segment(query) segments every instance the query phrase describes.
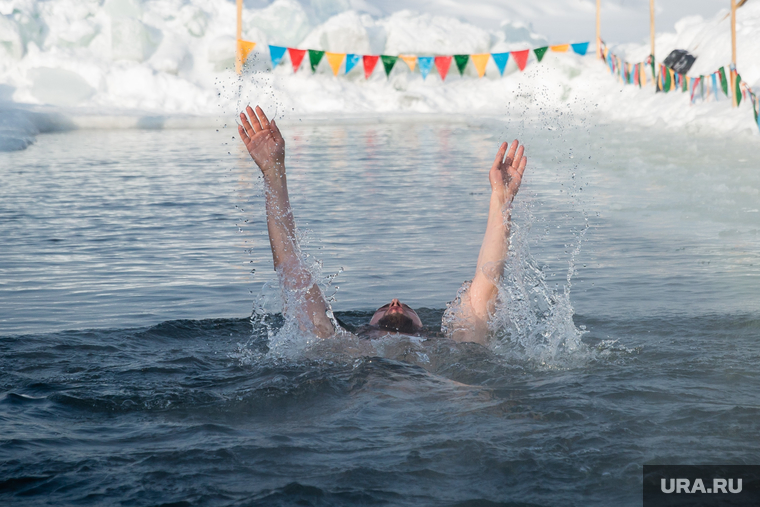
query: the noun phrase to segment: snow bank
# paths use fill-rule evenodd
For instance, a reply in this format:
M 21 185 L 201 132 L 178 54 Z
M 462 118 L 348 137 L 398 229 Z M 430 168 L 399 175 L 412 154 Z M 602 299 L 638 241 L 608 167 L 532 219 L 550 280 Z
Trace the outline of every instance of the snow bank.
M 487 29 L 447 14 L 460 14 L 462 5 L 449 2 L 418 1 L 426 12 L 388 11 L 388 3 L 375 0 L 250 1 L 244 12 L 243 32 L 246 39 L 258 42 L 242 79 L 233 74 L 235 2 L 220 0 L 0 0 L 0 149 L 23 149 L 37 133 L 46 129 L 88 127 L 166 127 L 212 125 L 249 102 L 262 103 L 286 122 L 316 116 L 397 114 L 512 115 L 543 117 L 547 110 L 570 110 L 580 116 L 599 115 L 595 121 L 632 121 L 646 125 L 661 123 L 693 130 L 728 131 L 755 129 L 751 112 L 745 107 L 733 112 L 727 102 L 689 106 L 686 94 L 660 94 L 621 86 L 592 55 L 583 57 L 570 53 L 549 53 L 540 64 L 533 61 L 522 74 L 511 60 L 502 78 L 491 61 L 485 78 L 478 80 L 472 65 L 461 78 L 453 65 L 444 84 L 434 70 L 426 80 L 399 61 L 388 79 L 379 65 L 372 77 L 365 81 L 361 64 L 346 76 L 334 77 L 325 60 L 313 76 L 306 61 L 295 75 L 287 56 L 272 72 L 266 44 L 286 45 L 339 52 L 435 54 L 497 52 L 538 47 L 548 42 L 519 19 L 509 18 Z M 730 61 L 729 29 L 724 11 L 707 21 L 697 17 L 685 18 L 676 25 L 676 33 L 661 33 L 656 40 L 660 59 L 675 47 L 688 49 L 699 57 L 692 72 L 710 72 Z M 760 88 L 760 61 L 753 57 L 760 48 L 760 6 L 749 3 L 739 10 L 739 69 L 746 81 Z M 467 4 L 481 17 L 507 12 L 491 0 L 475 0 Z M 648 54 L 648 46 L 628 44 L 615 49 L 635 62 Z M 571 0 L 552 0 L 551 4 L 570 6 Z

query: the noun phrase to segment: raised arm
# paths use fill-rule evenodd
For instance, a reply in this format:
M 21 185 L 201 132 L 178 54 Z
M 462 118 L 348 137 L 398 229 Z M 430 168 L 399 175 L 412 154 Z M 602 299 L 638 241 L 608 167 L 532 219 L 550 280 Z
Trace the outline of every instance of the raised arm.
M 268 231 L 275 269 L 280 276 L 281 283 L 285 289 L 302 293 L 306 320 L 301 324 L 311 327 L 310 331 L 322 338 L 333 336 L 335 330 L 331 321 L 327 314 L 328 306 L 318 285 L 313 281 L 311 273 L 302 262 L 299 246 L 295 232 L 295 224 L 289 200 L 286 178 L 284 140 L 274 120 L 270 122 L 260 107 L 256 106 L 256 113 L 249 105 L 244 113 L 240 114 L 241 123 L 238 127 L 239 134 L 251 156 L 262 172 L 264 183 Z
M 489 173 L 489 179 L 492 191 L 490 201 L 487 226 L 477 263 L 475 275 L 467 291 L 463 293 L 452 338 L 458 341 L 470 341 L 486 345 L 487 339 L 489 315 L 493 310 L 498 292 L 497 285 L 501 279 L 508 251 L 510 217 L 509 207 L 519 189 L 523 173 L 527 163 L 527 158 L 523 156 L 524 149 L 516 139 L 509 147 L 506 142 L 502 143 Z

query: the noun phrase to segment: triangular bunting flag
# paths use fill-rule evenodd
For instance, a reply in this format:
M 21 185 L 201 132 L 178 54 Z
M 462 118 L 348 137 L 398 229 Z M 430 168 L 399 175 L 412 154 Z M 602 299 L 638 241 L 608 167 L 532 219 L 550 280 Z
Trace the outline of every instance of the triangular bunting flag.
M 456 63 L 456 65 L 460 73 L 460 76 L 462 76 L 466 68 L 466 66 L 469 60 L 469 55 L 465 55 L 459 54 L 461 55 L 454 55 L 454 59 Z
M 329 65 L 333 71 L 333 75 L 337 76 L 341 65 L 346 55 L 345 53 L 336 53 L 326 52 L 325 56 L 327 59 Z
M 434 58 L 429 56 L 427 57 L 417 57 L 417 61 L 419 65 L 420 72 L 424 81 L 429 73 L 431 69 L 433 64 Z
M 704 75 L 700 75 L 698 79 L 699 80 L 700 96 L 700 97 L 704 103 L 705 97 Z
M 589 44 L 589 42 L 585 42 L 583 43 L 579 43 L 571 44 L 571 46 L 574 52 L 582 56 L 584 56 L 587 52 Z
M 548 49 L 548 47 L 540 47 L 542 48 L 538 48 L 534 49 L 534 52 L 537 58 L 538 62 L 542 62 L 541 61 Z
M 311 68 L 313 72 L 316 72 L 317 67 L 319 64 L 325 52 L 320 50 L 313 50 L 309 49 L 308 51 Z
M 524 50 L 520 51 L 511 51 L 512 56 L 516 63 L 520 71 L 523 71 L 526 66 L 530 50 Z
M 237 42 L 238 50 L 238 54 L 240 58 L 239 63 L 241 67 L 245 64 L 249 55 L 253 50 L 257 44 L 255 42 L 251 42 L 238 39 Z
M 287 49 L 286 47 L 282 47 L 269 45 L 270 56 L 272 63 L 273 70 L 279 64 L 283 57 Z
M 500 75 L 503 75 L 504 70 L 506 65 L 508 61 L 509 55 L 511 53 L 505 52 L 507 53 L 496 53 L 491 55 L 498 69 L 499 69 Z
M 288 48 L 288 52 L 290 57 L 294 73 L 298 70 L 303 60 L 307 50 L 291 48 Z
M 662 78 L 661 87 L 661 91 L 668 92 L 670 89 L 670 77 L 669 70 L 663 65 L 661 65 L 661 71 L 660 73 Z
M 381 59 L 384 67 L 385 73 L 388 78 L 398 58 L 397 56 L 381 55 Z
M 554 52 L 567 52 L 570 46 L 569 44 L 564 44 L 560 45 L 556 45 L 550 46 L 550 49 Z
M 735 77 L 735 88 L 736 106 L 739 106 L 741 102 L 742 98 L 741 86 L 741 78 L 739 74 L 734 71 Z
M 436 56 L 434 59 L 435 65 L 437 69 L 442 80 L 445 80 L 451 64 L 452 56 Z
M 712 87 L 713 92 L 715 96 L 716 101 L 719 101 L 718 89 L 717 80 L 717 76 L 718 72 L 716 72 L 711 75 Z
M 414 71 L 417 61 L 418 57 L 417 56 L 407 55 L 399 55 L 399 58 L 403 60 L 407 65 L 412 72 Z
M 373 71 L 379 59 L 379 56 L 373 55 L 363 55 L 363 62 L 365 77 L 365 79 L 369 79 L 369 78 Z
M 345 73 L 348 74 L 358 63 L 362 59 L 361 55 L 355 54 L 347 54 L 346 57 Z
M 728 85 L 726 77 L 726 75 L 724 67 L 720 67 L 718 71 L 720 78 L 721 87 L 725 95 L 728 96 Z
M 487 64 L 490 56 L 489 52 L 484 54 L 475 54 L 471 56 L 472 61 L 475 67 L 478 74 L 479 78 L 483 77 L 485 73 Z

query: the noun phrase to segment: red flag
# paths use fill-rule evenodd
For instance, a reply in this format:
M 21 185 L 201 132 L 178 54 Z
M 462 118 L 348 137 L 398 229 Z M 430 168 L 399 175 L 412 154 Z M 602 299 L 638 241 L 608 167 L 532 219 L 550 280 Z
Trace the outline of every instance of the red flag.
M 365 75 L 365 79 L 369 79 L 369 78 L 373 71 L 380 57 L 376 55 L 363 55 L 363 62 Z
M 437 69 L 442 80 L 444 80 L 447 74 L 451 64 L 452 56 L 436 56 L 434 61 Z
M 517 65 L 520 71 L 523 71 L 526 66 L 528 57 L 531 50 L 523 50 L 521 51 L 512 51 L 511 54 Z
M 299 68 L 303 60 L 306 53 L 306 50 L 292 48 L 288 48 L 288 52 L 290 57 L 294 72 L 295 73 Z
M 694 78 L 694 80 L 690 100 L 692 104 L 694 102 L 695 94 L 695 93 L 700 83 L 700 78 L 698 77 L 699 78 Z

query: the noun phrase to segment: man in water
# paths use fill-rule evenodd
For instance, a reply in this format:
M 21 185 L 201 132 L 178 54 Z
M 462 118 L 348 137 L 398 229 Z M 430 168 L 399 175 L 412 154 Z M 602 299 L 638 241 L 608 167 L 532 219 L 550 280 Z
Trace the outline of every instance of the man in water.
M 259 106 L 255 111 L 249 106 L 240 115 L 239 133 L 249 153 L 262 172 L 264 181 L 267 224 L 274 265 L 284 289 L 299 296 L 301 307 L 299 322 L 305 330 L 321 338 L 329 338 L 337 332 L 329 306 L 307 267 L 302 262 L 287 188 L 285 163 L 285 145 L 284 140 L 274 120 L 270 122 Z M 489 173 L 489 179 L 492 190 L 487 225 L 473 280 L 460 294 L 460 301 L 446 327 L 452 340 L 474 342 L 486 345 L 488 338 L 488 317 L 493 311 L 508 250 L 509 232 L 509 208 L 519 188 L 527 162 L 523 148 L 516 139 L 509 147 L 506 142 L 501 144 Z M 381 334 L 396 333 L 415 335 L 423 330 L 422 322 L 414 310 L 396 298 L 376 311 L 369 323 L 370 328 Z

